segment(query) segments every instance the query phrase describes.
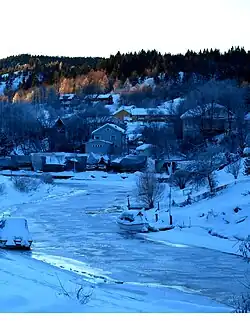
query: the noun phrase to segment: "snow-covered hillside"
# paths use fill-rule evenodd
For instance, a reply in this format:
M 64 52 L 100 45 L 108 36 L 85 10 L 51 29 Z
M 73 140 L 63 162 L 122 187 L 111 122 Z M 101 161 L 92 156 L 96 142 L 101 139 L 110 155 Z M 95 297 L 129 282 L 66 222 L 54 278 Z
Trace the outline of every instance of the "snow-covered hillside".
M 172 200 L 176 201 L 176 206 L 172 206 L 172 212 L 175 229 L 170 231 L 151 234 L 148 236 L 150 239 L 162 241 L 202 247 L 240 255 L 239 248 L 241 243 L 250 233 L 250 179 L 243 175 L 243 167 L 236 184 L 231 174 L 227 173 L 226 168 L 216 172 L 219 187 L 227 184 L 226 188 L 218 192 L 215 196 L 198 201 L 184 207 L 180 207 L 177 205 L 187 199 L 190 188 L 186 188 L 183 192 L 177 188 L 172 188 Z M 168 205 L 166 206 L 169 193 L 168 187 L 166 193 L 159 216 L 163 225 L 169 222 Z M 197 191 L 193 191 L 191 195 L 195 200 L 198 195 L 208 191 L 204 188 Z M 151 213 L 152 217 L 154 218 L 154 213 Z
M 4 95 L 4 91 L 6 87 L 7 84 L 9 84 L 9 88 L 13 90 L 14 91 L 16 91 L 21 83 L 22 83 L 24 79 L 25 82 L 29 78 L 29 74 L 26 76 L 24 76 L 22 72 L 14 72 L 13 76 L 10 78 L 9 79 L 9 74 L 3 74 L 2 77 L 3 81 L 1 82 L 0 83 L 0 95 Z

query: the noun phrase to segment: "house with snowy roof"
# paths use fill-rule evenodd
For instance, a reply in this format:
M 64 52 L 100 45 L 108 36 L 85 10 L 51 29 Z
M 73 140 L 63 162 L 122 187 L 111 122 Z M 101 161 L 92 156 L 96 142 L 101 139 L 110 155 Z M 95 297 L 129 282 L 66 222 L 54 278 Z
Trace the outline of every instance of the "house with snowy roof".
M 178 98 L 173 100 L 165 102 L 162 104 L 154 108 L 139 108 L 133 105 L 131 106 L 122 106 L 117 110 L 113 114 L 113 116 L 123 121 L 130 121 L 135 122 L 133 121 L 152 122 L 172 122 L 175 117 L 177 108 L 183 99 L 182 98 Z
M 102 102 L 108 105 L 110 105 L 114 104 L 114 100 L 112 94 L 108 93 L 109 94 L 98 94 L 88 95 L 86 98 L 93 102 Z
M 62 94 L 59 96 L 59 100 L 62 106 L 65 107 L 72 107 L 76 106 L 80 104 L 80 99 L 76 96 L 78 95 L 72 94 Z
M 126 149 L 126 135 L 124 129 L 114 124 L 108 123 L 98 128 L 92 132 L 91 138 L 86 144 L 86 153 L 92 153 L 100 155 L 119 155 L 123 153 Z
M 207 137 L 220 134 L 225 132 L 229 129 L 233 129 L 235 124 L 235 118 L 232 112 L 228 111 L 226 107 L 222 105 L 215 103 L 210 103 L 203 106 L 198 106 L 185 112 L 185 113 L 181 115 L 182 124 L 183 132 L 183 138 L 191 137 L 195 137 L 200 134 L 201 134 Z

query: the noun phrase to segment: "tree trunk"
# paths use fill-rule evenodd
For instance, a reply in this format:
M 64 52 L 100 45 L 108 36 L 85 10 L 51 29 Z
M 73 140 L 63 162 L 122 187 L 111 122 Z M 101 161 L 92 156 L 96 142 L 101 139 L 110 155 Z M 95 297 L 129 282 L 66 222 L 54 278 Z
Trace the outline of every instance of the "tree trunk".
M 154 204 L 153 200 L 150 200 L 149 205 L 149 209 L 150 209 L 154 208 Z

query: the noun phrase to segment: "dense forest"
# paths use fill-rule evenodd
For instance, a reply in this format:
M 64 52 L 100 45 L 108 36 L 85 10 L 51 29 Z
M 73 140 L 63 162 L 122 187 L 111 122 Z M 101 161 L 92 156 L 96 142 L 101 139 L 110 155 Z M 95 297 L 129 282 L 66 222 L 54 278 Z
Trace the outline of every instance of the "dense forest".
M 247 52 L 244 48 L 235 47 L 223 53 L 216 49 L 206 50 L 198 52 L 188 50 L 185 54 L 162 54 L 156 50 L 150 51 L 146 51 L 142 50 L 137 53 L 131 53 L 121 54 L 120 52 L 107 58 L 95 57 L 60 57 L 38 56 L 32 56 L 28 54 L 13 56 L 0 60 L 0 81 L 2 80 L 2 76 L 8 73 L 8 77 L 12 76 L 14 72 L 21 71 L 25 74 L 29 72 L 30 76 L 23 80 L 18 89 L 22 89 L 26 90 L 32 87 L 42 84 L 53 85 L 63 78 L 74 79 L 80 76 L 85 75 L 92 71 L 102 71 L 107 76 L 112 87 L 114 83 L 118 80 L 123 84 L 128 78 L 131 83 L 137 83 L 139 78 L 143 80 L 144 77 L 155 77 L 156 82 L 160 79 L 156 76 L 162 75 L 164 80 L 179 78 L 179 71 L 184 73 L 184 82 L 188 80 L 193 74 L 200 75 L 207 80 L 214 78 L 218 80 L 233 79 L 240 83 L 250 83 L 250 51 Z

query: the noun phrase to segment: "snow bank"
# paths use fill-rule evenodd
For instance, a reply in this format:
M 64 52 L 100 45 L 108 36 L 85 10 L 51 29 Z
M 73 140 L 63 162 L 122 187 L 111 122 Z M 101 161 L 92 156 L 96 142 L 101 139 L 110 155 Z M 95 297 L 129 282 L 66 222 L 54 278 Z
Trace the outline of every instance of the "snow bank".
M 181 312 L 230 312 L 231 309 L 199 295 L 195 294 L 191 294 L 183 288 L 179 290 L 173 289 L 166 286 L 161 287 L 153 284 L 146 285 L 138 283 L 110 284 L 94 285 L 84 280 L 83 278 L 72 272 L 64 271 L 52 266 L 34 259 L 25 257 L 19 254 L 14 255 L 9 253 L 0 257 L 0 277 L 2 281 L 1 285 L 0 302 L 0 312 L 21 313 L 26 313 L 30 312 L 37 313 L 56 313 L 79 313 L 84 312 L 88 313 L 101 312 Z M 89 299 L 83 306 L 76 298 L 76 293 L 80 286 L 83 286 L 83 294 L 89 295 Z M 64 264 L 62 257 L 60 264 Z
M 227 188 L 218 193 L 213 197 L 199 201 L 184 207 L 172 206 L 173 223 L 176 227 L 174 230 L 150 234 L 148 238 L 158 241 L 202 247 L 240 255 L 239 250 L 240 242 L 246 238 L 250 233 L 250 181 L 248 177 L 243 177 L 242 173 L 240 174 L 239 181 L 235 184 L 231 175 L 226 173 L 226 170 L 222 170 L 217 174 L 217 178 L 221 184 L 229 184 Z M 163 226 L 169 223 L 168 203 L 167 203 L 169 191 L 167 187 L 165 201 L 161 205 L 161 210 L 159 213 L 159 221 L 156 226 Z M 183 192 L 177 189 L 172 189 L 172 198 L 179 201 L 188 197 Z M 152 223 L 155 222 L 155 210 L 148 213 Z
M 57 185 L 51 185 L 45 184 L 41 182 L 37 190 L 26 193 L 22 193 L 18 191 L 14 188 L 13 183 L 9 177 L 0 176 L 0 182 L 2 193 L 0 196 L 0 203 L 1 209 L 0 216 L 5 215 L 9 216 L 10 213 L 7 209 L 12 206 L 21 204 L 37 202 L 41 202 L 47 198 L 60 197 L 67 195 L 71 195 L 76 192 L 86 193 L 86 191 L 79 188 L 80 189 L 73 188 L 69 188 L 69 186 Z

